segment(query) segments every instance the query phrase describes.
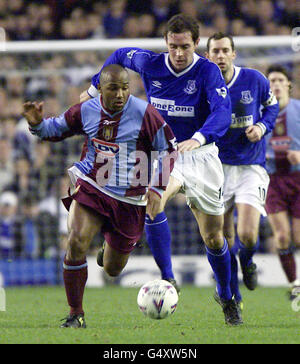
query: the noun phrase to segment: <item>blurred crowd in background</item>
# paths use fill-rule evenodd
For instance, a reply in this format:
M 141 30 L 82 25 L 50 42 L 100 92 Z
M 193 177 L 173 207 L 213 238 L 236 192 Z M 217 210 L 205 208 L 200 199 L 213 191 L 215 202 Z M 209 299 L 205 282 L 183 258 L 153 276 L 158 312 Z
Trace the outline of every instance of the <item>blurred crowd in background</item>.
M 229 1 L 221 0 L 150 0 L 146 1 L 126 0 L 48 0 L 42 1 L 8 0 L 0 0 L 0 27 L 6 28 L 9 39 L 14 40 L 63 39 L 153 37 L 160 37 L 165 23 L 175 13 L 182 12 L 197 17 L 201 26 L 201 35 L 207 36 L 218 30 L 232 33 L 234 35 L 267 35 L 290 34 L 292 28 L 297 26 L 299 21 L 299 1 L 295 0 L 233 0 Z
M 41 257 L 54 255 L 60 245 L 62 249 L 67 230 L 66 220 L 67 212 L 58 199 L 67 194 L 69 181 L 66 171 L 79 157 L 83 140 L 77 137 L 58 143 L 40 142 L 29 133 L 26 121 L 21 117 L 23 101 L 32 100 L 44 100 L 44 117 L 60 115 L 65 109 L 78 102 L 80 93 L 89 87 L 92 75 L 99 69 L 110 52 L 94 52 L 56 53 L 10 54 L 0 53 L 0 259 L 18 256 Z M 42 1 L 0 0 L 0 27 L 5 28 L 7 41 L 68 39 L 161 37 L 167 20 L 176 13 L 182 12 L 198 18 L 200 25 L 200 35 L 206 37 L 217 31 L 228 32 L 234 36 L 245 35 L 290 35 L 292 29 L 299 24 L 300 2 L 296 0 L 244 0 L 240 1 L 154 0 L 143 1 L 127 0 L 48 0 Z M 167 214 L 174 237 L 174 252 L 178 254 L 196 254 L 203 252 L 197 227 L 184 200 L 179 194 L 167 207 Z M 289 68 L 294 79 L 293 97 L 300 98 L 300 64 L 288 62 L 284 64 Z M 266 222 L 262 221 L 261 235 L 262 251 L 272 251 L 270 230 Z M 131 91 L 134 95 L 145 98 L 143 85 L 139 77 L 132 73 L 131 82 Z M 257 66 L 263 73 L 268 64 L 261 61 Z M 254 57 L 262 55 L 253 50 L 245 55 Z M 278 49 L 266 55 L 274 58 Z

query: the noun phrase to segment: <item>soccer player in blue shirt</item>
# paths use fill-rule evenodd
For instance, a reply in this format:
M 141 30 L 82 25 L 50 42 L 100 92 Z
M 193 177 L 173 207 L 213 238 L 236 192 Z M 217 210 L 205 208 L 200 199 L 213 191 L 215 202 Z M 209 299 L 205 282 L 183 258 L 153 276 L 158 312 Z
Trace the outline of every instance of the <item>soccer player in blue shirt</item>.
M 230 247 L 232 272 L 231 273 L 231 288 L 236 300 L 242 304 L 242 299 L 238 285 L 238 267 L 235 255 L 238 245 L 240 262 L 245 286 L 252 291 L 257 287 L 257 268 L 252 259 L 258 247 L 258 238 L 260 215 L 266 215 L 264 207 L 269 182 L 269 178 L 265 168 L 266 142 L 264 136 L 272 131 L 279 109 L 278 103 L 270 88 L 269 82 L 265 76 L 257 70 L 235 66 L 233 62 L 236 57 L 236 53 L 232 37 L 220 32 L 213 35 L 208 39 L 206 56 L 218 65 L 228 86 L 232 107 L 232 120 L 229 130 L 217 143 L 220 151 L 219 155 L 222 162 L 225 176 L 224 191 L 225 214 L 224 219 L 224 233 Z M 235 239 L 234 210 L 237 209 L 237 229 L 238 243 L 234 245 Z
M 163 195 L 160 212 L 157 216 L 146 216 L 146 230 L 147 240 L 156 262 L 161 270 L 162 278 L 174 282 L 171 260 L 171 236 L 164 208 L 167 201 L 179 192 L 184 192 L 188 203 L 196 219 L 206 247 L 207 255 L 217 281 L 217 290 L 225 317 L 225 322 L 230 325 L 240 325 L 242 321 L 238 307 L 230 288 L 231 271 L 228 245 L 223 233 L 223 217 L 224 209 L 222 189 L 223 189 L 224 175 L 215 142 L 225 134 L 231 122 L 231 106 L 227 88 L 219 68 L 213 63 L 195 52 L 199 42 L 199 26 L 196 20 L 180 13 L 171 18 L 166 27 L 165 38 L 168 52 L 158 54 L 151 51 L 137 48 L 120 48 L 109 57 L 104 64 L 117 63 L 139 73 L 143 81 L 149 102 L 159 111 L 171 128 L 179 142 L 178 147 L 179 154 L 167 188 Z M 81 95 L 81 100 L 97 96 L 97 86 L 100 72 L 93 77 L 91 87 Z

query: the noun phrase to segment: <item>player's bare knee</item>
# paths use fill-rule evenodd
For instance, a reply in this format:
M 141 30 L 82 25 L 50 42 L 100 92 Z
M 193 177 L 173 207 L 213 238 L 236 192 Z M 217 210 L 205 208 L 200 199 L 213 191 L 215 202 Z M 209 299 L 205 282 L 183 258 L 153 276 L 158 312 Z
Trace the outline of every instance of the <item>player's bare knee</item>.
M 222 249 L 224 245 L 224 239 L 223 234 L 219 233 L 207 233 L 203 238 L 204 241 L 206 245 L 209 249 Z
M 283 231 L 279 231 L 278 233 L 277 231 L 275 235 L 277 243 L 279 249 L 286 249 L 289 247 L 291 240 L 291 238 L 290 234 Z
M 252 229 L 245 229 L 238 232 L 239 239 L 243 244 L 245 246 L 249 248 L 251 248 L 255 246 L 257 242 L 258 236 L 258 232 Z

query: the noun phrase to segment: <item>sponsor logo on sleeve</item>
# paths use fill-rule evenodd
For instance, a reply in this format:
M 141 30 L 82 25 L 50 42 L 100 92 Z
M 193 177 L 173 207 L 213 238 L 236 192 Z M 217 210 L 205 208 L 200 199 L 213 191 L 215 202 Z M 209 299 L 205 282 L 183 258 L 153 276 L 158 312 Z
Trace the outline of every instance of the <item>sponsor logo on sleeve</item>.
M 128 52 L 127 53 L 127 58 L 132 59 L 134 54 L 138 51 L 136 50 L 132 50 Z
M 219 96 L 221 96 L 225 99 L 227 95 L 227 89 L 224 87 L 220 87 L 222 88 L 216 88 L 216 90 Z

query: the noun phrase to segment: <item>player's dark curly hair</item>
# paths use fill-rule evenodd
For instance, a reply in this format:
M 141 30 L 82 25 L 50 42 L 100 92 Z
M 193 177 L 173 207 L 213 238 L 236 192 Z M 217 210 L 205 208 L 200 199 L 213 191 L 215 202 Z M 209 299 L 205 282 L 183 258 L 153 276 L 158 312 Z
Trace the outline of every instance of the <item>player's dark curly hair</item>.
M 164 36 L 166 39 L 169 32 L 174 33 L 181 33 L 190 31 L 192 35 L 193 42 L 195 43 L 199 37 L 200 33 L 198 20 L 190 16 L 181 13 L 176 15 L 175 15 L 168 21 L 164 34 Z

